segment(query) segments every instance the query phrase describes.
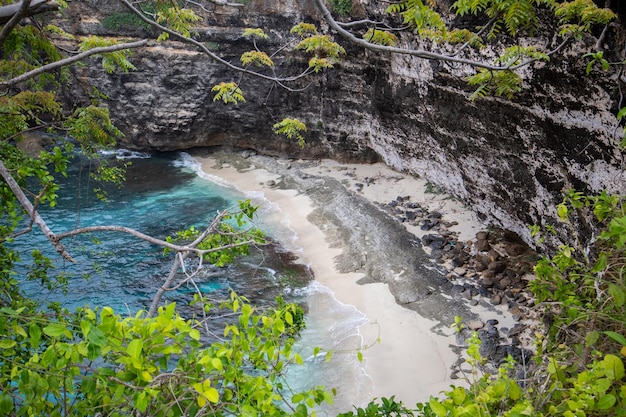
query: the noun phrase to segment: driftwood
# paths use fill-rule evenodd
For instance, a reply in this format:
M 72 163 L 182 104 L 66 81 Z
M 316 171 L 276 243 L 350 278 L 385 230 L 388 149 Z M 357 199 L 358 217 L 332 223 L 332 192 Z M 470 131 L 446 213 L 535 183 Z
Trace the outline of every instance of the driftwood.
M 46 12 L 58 10 L 59 4 L 53 0 L 32 0 L 23 17 L 27 17 Z M 22 5 L 22 2 L 18 2 L 10 5 L 0 6 L 0 24 L 6 24 L 20 9 Z

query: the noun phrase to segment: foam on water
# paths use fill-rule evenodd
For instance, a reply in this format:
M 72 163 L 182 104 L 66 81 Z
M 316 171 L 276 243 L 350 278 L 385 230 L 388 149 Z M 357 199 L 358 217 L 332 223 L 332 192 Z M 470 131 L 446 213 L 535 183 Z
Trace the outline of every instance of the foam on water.
M 332 415 L 348 411 L 353 405 L 364 406 L 371 399 L 373 384 L 365 369 L 366 364 L 358 360 L 358 351 L 363 347 L 363 339 L 358 328 L 368 322 L 366 316 L 354 307 L 340 302 L 331 290 L 314 280 L 305 290 L 308 312 L 306 318 L 307 326 L 297 344 L 301 355 L 305 360 L 304 366 L 289 369 L 288 381 L 295 390 L 308 389 L 321 384 L 337 390 L 334 405 L 323 405 L 319 411 Z M 321 349 L 317 355 L 313 355 L 315 347 Z M 327 361 L 326 352 L 332 353 Z

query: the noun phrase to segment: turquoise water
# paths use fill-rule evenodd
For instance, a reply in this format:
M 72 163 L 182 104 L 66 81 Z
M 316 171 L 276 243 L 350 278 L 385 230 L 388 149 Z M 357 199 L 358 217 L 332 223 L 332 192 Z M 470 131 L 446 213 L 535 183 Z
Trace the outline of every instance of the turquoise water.
M 297 254 L 298 248 L 294 247 L 295 235 L 287 226 L 279 221 L 281 213 L 259 193 L 244 195 L 219 179 L 202 175 L 197 162 L 187 154 L 181 153 L 154 156 L 124 152 L 110 156 L 128 158 L 132 164 L 128 170 L 126 184 L 123 189 L 108 188 L 108 203 L 98 200 L 91 190 L 97 185 L 89 178 L 86 162 L 73 164 L 68 179 L 62 179 L 61 199 L 54 210 L 41 208 L 40 212 L 54 232 L 60 232 L 88 225 L 124 225 L 157 237 L 162 238 L 192 224 L 201 227 L 210 222 L 216 212 L 232 206 L 240 199 L 251 198 L 254 204 L 260 206 L 258 224 L 267 234 Z M 302 336 L 300 347 L 306 366 L 290 369 L 289 379 L 294 388 L 304 389 L 318 385 L 336 388 L 338 393 L 335 404 L 320 411 L 333 415 L 349 409 L 354 404 L 363 405 L 368 401 L 372 383 L 365 371 L 364 365 L 357 360 L 356 350 L 362 342 L 358 327 L 366 322 L 365 316 L 353 307 L 338 302 L 330 290 L 315 282 L 303 287 L 293 288 L 279 284 L 281 271 L 285 266 L 280 259 L 281 245 L 254 251 L 251 256 L 240 258 L 235 264 L 220 270 L 218 275 L 196 281 L 204 293 L 218 297 L 227 295 L 230 288 L 264 303 L 272 301 L 277 294 L 282 293 L 307 305 L 307 327 Z M 37 283 L 27 282 L 23 286 L 26 293 L 43 301 L 56 301 L 69 308 L 90 305 L 109 305 L 119 313 L 133 315 L 136 311 L 147 308 L 158 287 L 168 272 L 172 256 L 164 257 L 160 248 L 125 234 L 105 232 L 90 236 L 80 236 L 63 241 L 69 252 L 78 262 L 74 264 L 64 261 L 54 254 L 49 243 L 37 229 L 25 239 L 17 239 L 15 243 L 27 261 L 33 237 L 37 237 L 36 246 L 53 258 L 57 272 L 67 274 L 70 281 L 69 292 L 45 291 Z M 189 298 L 195 288 L 182 288 L 176 292 L 166 294 L 167 299 L 180 301 Z M 315 346 L 334 353 L 329 362 L 311 356 Z M 305 281 L 310 278 L 305 265 L 298 270 Z M 290 275 L 295 270 L 288 266 Z
M 70 167 L 68 178 L 62 178 L 58 205 L 53 209 L 41 207 L 40 212 L 53 231 L 60 232 L 79 227 L 98 225 L 123 225 L 162 239 L 190 225 L 206 226 L 218 210 L 223 210 L 234 205 L 242 196 L 233 190 L 210 184 L 185 165 L 178 154 L 155 156 L 134 154 L 127 175 L 127 180 L 123 188 L 107 187 L 108 202 L 100 201 L 91 190 L 98 185 L 89 176 L 89 168 L 85 161 L 78 161 Z M 122 313 L 127 311 L 133 314 L 140 309 L 147 308 L 159 285 L 168 273 L 172 255 L 164 256 L 161 248 L 124 233 L 103 232 L 69 238 L 63 241 L 69 253 L 78 261 L 75 265 L 54 255 L 50 245 L 36 229 L 28 236 L 15 240 L 24 260 L 28 261 L 33 236 L 37 238 L 35 247 L 52 256 L 57 272 L 67 275 L 70 281 L 69 292 L 65 294 L 57 290 L 45 291 L 36 283 L 25 283 L 24 289 L 26 293 L 43 301 L 56 301 L 69 308 L 86 305 L 109 305 Z M 223 275 L 199 282 L 201 289 L 207 292 L 226 289 L 232 286 L 228 278 L 233 267 L 222 269 Z M 190 291 L 183 287 L 178 294 L 167 294 L 171 299 Z

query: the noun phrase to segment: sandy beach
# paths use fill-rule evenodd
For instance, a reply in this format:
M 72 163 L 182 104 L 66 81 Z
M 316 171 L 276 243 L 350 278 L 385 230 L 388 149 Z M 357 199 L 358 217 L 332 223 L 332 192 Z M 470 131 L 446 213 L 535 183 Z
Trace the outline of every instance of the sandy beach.
M 451 368 L 459 356 L 449 346 L 455 344 L 454 331 L 448 327 L 456 311 L 451 311 L 446 297 L 425 296 L 407 300 L 400 306 L 398 296 L 393 295 L 389 287 L 416 286 L 412 270 L 392 261 L 385 265 L 386 258 L 373 258 L 381 247 L 391 246 L 383 242 L 374 242 L 372 251 L 348 252 L 350 245 L 344 243 L 353 239 L 364 245 L 378 238 L 375 231 L 367 230 L 378 225 L 361 220 L 353 225 L 338 226 L 325 220 L 338 216 L 343 222 L 357 216 L 336 214 L 337 193 L 329 201 L 320 201 L 324 195 L 328 183 L 341 184 L 347 197 L 357 199 L 353 207 L 342 205 L 347 211 L 372 213 L 376 220 L 375 203 L 394 200 L 398 196 L 407 196 L 443 214 L 445 219 L 458 223 L 450 228 L 457 233 L 460 240 L 471 240 L 484 227 L 469 210 L 445 194 L 427 192 L 429 187 L 423 179 L 396 172 L 382 164 L 366 165 L 340 164 L 333 161 L 304 162 L 279 160 L 256 156 L 244 159 L 220 154 L 199 154 L 193 156 L 199 160 L 204 173 L 221 179 L 244 193 L 254 193 L 258 200 L 253 203 L 274 204 L 298 238 L 292 243 L 300 255 L 301 261 L 310 266 L 317 281 L 332 290 L 337 299 L 356 308 L 366 315 L 368 322 L 359 328 L 365 345 L 372 345 L 362 351 L 366 370 L 373 382 L 373 398 L 394 396 L 411 407 L 462 381 L 450 379 Z M 464 316 L 475 314 L 462 304 L 457 311 Z M 384 279 L 371 279 L 372 271 L 383 270 Z M 417 236 L 425 233 L 414 226 L 409 232 Z M 480 314 L 496 316 L 499 312 L 487 311 Z M 355 267 L 346 267 L 350 262 L 357 263 Z M 384 221 L 383 216 L 373 222 Z

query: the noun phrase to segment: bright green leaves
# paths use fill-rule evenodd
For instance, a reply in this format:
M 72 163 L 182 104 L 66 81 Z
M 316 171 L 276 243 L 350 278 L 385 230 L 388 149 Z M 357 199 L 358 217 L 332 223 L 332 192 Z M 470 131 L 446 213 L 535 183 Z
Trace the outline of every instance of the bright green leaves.
M 317 29 L 311 24 L 302 23 L 291 28 L 291 33 L 296 34 L 303 39 L 295 46 L 295 50 L 300 50 L 313 55 L 309 61 L 309 68 L 317 73 L 324 69 L 333 68 L 333 65 L 339 61 L 341 55 L 345 55 L 345 49 L 332 40 L 331 36 L 318 34 Z
M 218 414 L 240 415 L 256 410 L 257 414 L 280 416 L 288 415 L 280 394 L 286 385 L 282 375 L 287 365 L 302 363 L 302 358 L 292 351 L 295 320 L 303 309 L 292 304 L 278 303 L 282 307 L 261 312 L 249 305 L 246 300 L 233 294 L 222 313 L 239 316 L 230 341 L 222 341 L 207 345 L 198 343 L 197 322 L 179 317 L 173 304 L 160 308 L 155 318 L 146 318 L 140 314 L 131 318 L 122 318 L 109 308 L 102 309 L 99 313 L 85 308 L 76 313 L 81 319 L 78 327 L 60 316 L 58 321 L 52 321 L 44 315 L 34 316 L 29 312 L 3 309 L 0 313 L 0 371 L 0 385 L 4 387 L 1 408 L 23 414 L 28 410 L 35 415 L 53 415 L 61 406 L 68 415 L 92 415 L 95 408 L 108 415 L 133 415 L 138 411 L 159 417 L 173 415 L 167 411 L 181 406 L 192 415 L 202 415 L 201 409 L 209 406 Z M 305 407 L 312 407 L 324 401 L 332 403 L 332 396 L 322 389 L 317 388 L 294 394 Z M 34 333 L 43 339 L 36 344 L 37 350 L 29 353 L 27 341 Z M 18 345 L 25 356 L 16 356 Z M 287 313 L 291 314 L 292 324 L 286 322 Z M 99 368 L 90 368 L 93 362 L 99 363 Z M 23 326 L 30 321 L 29 332 Z M 18 403 L 11 398 L 22 398 Z
M 279 122 L 273 125 L 273 129 L 276 134 L 285 136 L 289 139 L 296 139 L 301 147 L 304 147 L 305 143 L 303 132 L 307 131 L 306 125 L 299 120 L 295 118 L 286 118 Z
M 90 154 L 98 148 L 103 147 L 109 147 L 114 145 L 117 138 L 123 134 L 113 124 L 110 118 L 108 108 L 92 106 L 78 109 L 72 116 L 66 120 L 65 126 L 68 130 L 70 135 L 77 140 L 83 145 L 83 149 Z
M 119 69 L 125 72 L 137 69 L 128 59 L 130 52 L 127 50 L 120 50 L 118 51 L 102 53 L 102 65 L 106 72 L 113 73 Z M 117 40 L 113 39 L 94 36 L 90 36 L 82 39 L 79 45 L 79 50 L 82 52 L 98 47 L 106 47 L 120 44 Z
M 225 105 L 230 103 L 235 104 L 246 101 L 242 91 L 239 87 L 237 83 L 231 82 L 222 82 L 217 85 L 210 90 L 216 93 L 212 101 L 222 101 Z
M 200 394 L 197 398 L 197 402 L 200 407 L 204 407 L 208 401 L 214 404 L 219 403 L 219 392 L 213 387 L 212 387 L 209 379 L 207 379 L 201 383 L 197 383 L 193 385 L 193 388 Z
M 303 22 L 291 28 L 290 33 L 295 34 L 302 38 L 304 38 L 318 34 L 317 28 L 312 24 Z
M 472 86 L 478 86 L 476 90 L 468 97 L 472 100 L 492 94 L 496 96 L 503 96 L 510 99 L 518 92 L 522 90 L 522 78 L 516 73 L 509 70 L 488 70 L 481 67 L 476 74 L 471 76 L 467 77 L 468 84 Z
M 264 234 L 258 229 L 251 226 L 250 222 L 256 213 L 257 207 L 252 205 L 250 200 L 239 201 L 238 209 L 232 209 L 221 214 L 220 222 L 207 233 L 203 233 L 194 226 L 177 232 L 175 236 L 169 236 L 165 239 L 168 243 L 187 244 L 197 240 L 202 233 L 202 240 L 196 243 L 196 247 L 203 259 L 216 266 L 221 267 L 232 263 L 235 258 L 249 253 L 250 244 L 265 244 Z M 172 249 L 166 248 L 163 253 L 169 253 Z
M 608 71 L 610 67 L 610 64 L 608 60 L 604 58 L 604 51 L 595 51 L 597 52 L 588 53 L 583 55 L 584 58 L 591 58 L 588 63 L 586 67 L 586 74 L 589 75 L 594 67 L 594 66 L 599 65 L 603 71 Z
M 513 66 L 518 65 L 524 60 L 545 61 L 549 61 L 549 56 L 543 52 L 537 50 L 534 46 L 527 47 L 513 46 L 505 49 L 504 53 L 494 62 L 502 66 L 503 70 L 488 70 L 483 68 L 479 68 L 477 74 L 467 77 L 468 84 L 474 86 L 478 86 L 476 90 L 469 96 L 471 100 L 488 95 L 502 96 L 511 99 L 518 92 L 522 90 L 522 79 L 516 72 L 506 69 Z
M 240 59 L 243 65 L 246 66 L 253 64 L 259 67 L 267 66 L 270 67 L 274 66 L 274 63 L 266 53 L 261 51 L 247 51 L 242 54 Z
M 535 8 L 538 6 L 544 6 L 552 9 L 556 3 L 554 0 L 458 0 L 451 6 L 455 13 L 461 16 L 469 14 L 477 15 L 483 13 L 487 15 L 490 19 L 495 19 L 487 37 L 492 38 L 499 32 L 504 24 L 509 35 L 515 36 L 521 31 L 525 31 L 532 35 L 538 28 L 538 22 Z
M 363 39 L 369 42 L 380 45 L 389 46 L 395 46 L 398 40 L 397 37 L 393 34 L 389 32 L 376 29 L 370 29 L 365 33 L 363 35 Z
M 260 28 L 246 28 L 244 31 L 243 36 L 258 40 L 265 40 L 269 39 L 269 36 Z
M 608 23 L 617 17 L 609 8 L 598 8 L 592 0 L 573 0 L 575 1 L 563 2 L 558 4 L 555 11 L 555 15 L 560 19 L 560 34 L 565 36 L 572 35 L 579 37 L 584 33 L 590 32 L 594 25 L 603 25 Z
M 0 97 L 0 130 L 5 138 L 13 137 L 24 131 L 34 124 L 41 123 L 44 118 L 61 116 L 62 109 L 55 94 L 51 92 L 26 90 L 11 96 L 4 95 Z
M 181 8 L 177 7 L 163 7 L 158 9 L 156 21 L 161 24 L 164 24 L 184 37 L 189 38 L 192 36 L 192 29 L 195 22 L 202 20 L 202 18 L 196 14 L 192 9 Z M 169 38 L 169 33 L 164 32 L 159 36 L 158 40 L 165 40 Z
M 309 67 L 313 69 L 316 72 L 326 68 L 332 68 L 334 63 L 338 62 L 340 55 L 345 54 L 345 49 L 335 42 L 327 35 L 312 35 L 302 40 L 295 48 L 314 55 L 309 62 Z
M 387 13 L 401 13 L 404 23 L 412 26 L 418 33 L 422 33 L 424 31 L 434 31 L 441 32 L 446 30 L 446 26 L 440 14 L 435 11 L 432 7 L 432 2 L 425 2 L 421 0 L 407 0 L 405 1 L 391 4 L 387 9 Z

